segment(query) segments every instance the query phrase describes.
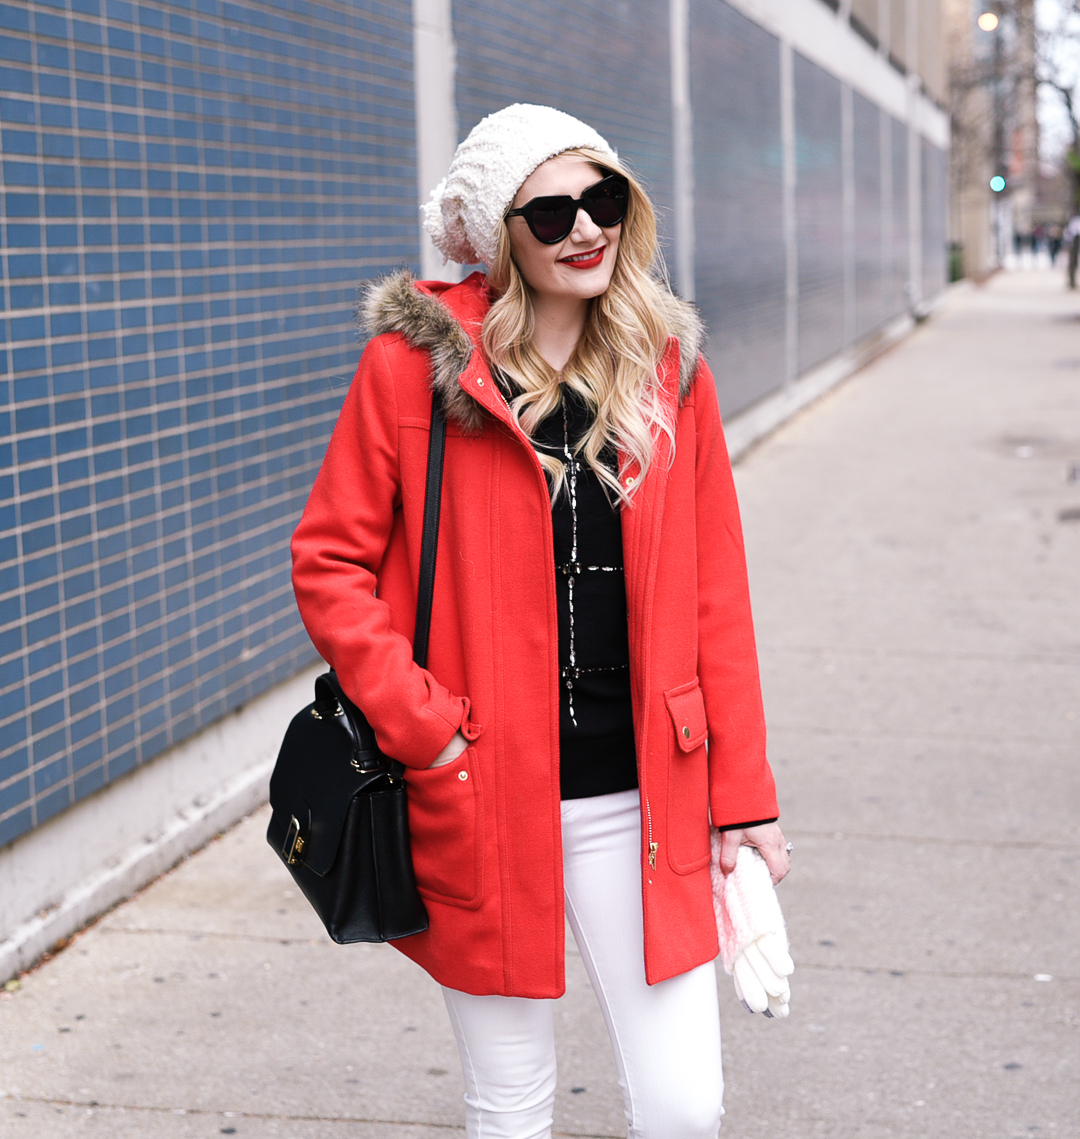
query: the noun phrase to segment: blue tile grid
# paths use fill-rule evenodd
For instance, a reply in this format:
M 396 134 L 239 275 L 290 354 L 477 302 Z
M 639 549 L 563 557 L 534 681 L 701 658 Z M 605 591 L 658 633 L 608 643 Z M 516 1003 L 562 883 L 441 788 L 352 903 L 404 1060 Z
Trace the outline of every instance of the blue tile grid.
M 371 0 L 143 0 L 24 0 L 0 6 L 0 265 L 0 845 L 11 840 L 260 693 L 314 658 L 289 589 L 288 542 L 359 355 L 350 315 L 358 280 L 418 260 L 411 6 Z

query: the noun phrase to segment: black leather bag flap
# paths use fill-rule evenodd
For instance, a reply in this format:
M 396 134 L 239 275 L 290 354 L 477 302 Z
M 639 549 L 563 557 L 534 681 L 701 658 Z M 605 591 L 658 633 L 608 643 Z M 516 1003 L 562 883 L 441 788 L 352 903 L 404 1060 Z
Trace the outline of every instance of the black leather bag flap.
M 350 803 L 359 792 L 377 790 L 373 784 L 386 781 L 390 764 L 379 751 L 370 725 L 341 690 L 332 671 L 319 677 L 315 684 L 316 699 L 293 718 L 285 735 L 270 783 L 271 820 L 267 838 L 283 858 L 294 817 L 304 842 L 300 860 L 317 875 L 325 876 L 333 867 Z

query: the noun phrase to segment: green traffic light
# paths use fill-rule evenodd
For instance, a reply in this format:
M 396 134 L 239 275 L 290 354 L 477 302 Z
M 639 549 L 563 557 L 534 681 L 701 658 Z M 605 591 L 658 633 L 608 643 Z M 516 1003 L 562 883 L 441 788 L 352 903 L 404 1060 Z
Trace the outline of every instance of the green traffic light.
M 1004 190 L 1006 183 L 1005 178 L 999 175 L 995 175 L 990 180 L 989 184 L 992 191 L 996 193 L 999 193 Z

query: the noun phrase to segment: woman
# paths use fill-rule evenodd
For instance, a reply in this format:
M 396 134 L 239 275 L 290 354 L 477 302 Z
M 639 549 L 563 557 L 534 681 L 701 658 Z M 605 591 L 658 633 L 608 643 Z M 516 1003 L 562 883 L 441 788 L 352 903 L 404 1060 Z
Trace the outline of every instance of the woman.
M 699 321 L 651 274 L 657 245 L 654 210 L 605 140 L 585 124 L 552 108 L 518 104 L 491 115 L 470 132 L 425 211 L 425 227 L 448 258 L 490 267 L 455 286 L 396 275 L 370 289 L 364 311 L 372 338 L 363 356 L 293 543 L 295 589 L 303 619 L 317 648 L 371 722 L 386 753 L 406 764 L 413 857 L 431 928 L 396 945 L 442 984 L 465 1071 L 468 1135 L 519 1139 L 550 1134 L 555 1083 L 551 1001 L 564 991 L 564 918 L 568 918 L 611 1032 L 632 1136 L 715 1139 L 723 1106 L 714 957 L 719 952 L 710 883 L 710 824 L 723 830 L 722 865 L 730 871 L 741 843 L 759 847 L 776 882 L 789 868 L 769 771 L 739 521 L 712 376 L 699 354 Z M 441 401 L 449 426 L 428 669 L 410 660 L 431 399 Z

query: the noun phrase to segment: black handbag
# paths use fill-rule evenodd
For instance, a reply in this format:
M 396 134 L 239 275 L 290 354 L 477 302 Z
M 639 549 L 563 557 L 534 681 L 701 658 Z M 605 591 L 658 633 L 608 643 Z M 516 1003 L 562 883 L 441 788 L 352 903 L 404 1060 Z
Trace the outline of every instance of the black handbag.
M 404 766 L 383 755 L 365 715 L 345 696 L 333 670 L 316 678 L 314 702 L 292 718 L 270 780 L 271 817 L 266 837 L 324 924 L 330 937 L 338 943 L 386 941 L 410 936 L 428 929 L 428 916 L 416 884 L 410 848 Z M 422 667 L 426 664 L 434 583 L 446 422 L 433 400 L 427 471 L 413 660 Z

